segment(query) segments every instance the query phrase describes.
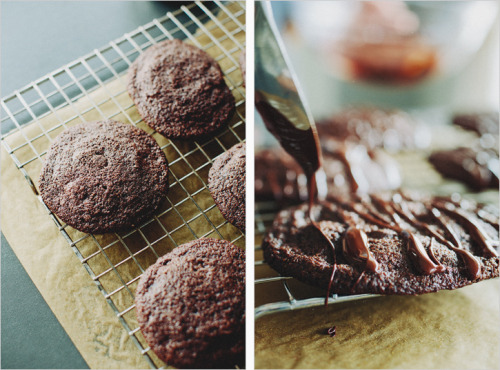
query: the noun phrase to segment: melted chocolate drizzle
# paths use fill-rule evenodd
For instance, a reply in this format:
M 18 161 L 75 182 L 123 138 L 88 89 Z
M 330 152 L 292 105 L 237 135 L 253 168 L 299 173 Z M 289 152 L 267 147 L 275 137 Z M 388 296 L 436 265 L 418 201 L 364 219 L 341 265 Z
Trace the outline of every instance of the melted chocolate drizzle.
M 443 220 L 441 214 L 438 209 L 431 207 L 430 209 L 432 214 L 437 222 L 446 230 L 449 236 L 451 236 L 452 242 L 449 241 L 440 236 L 437 232 L 435 234 L 439 236 L 440 242 L 445 245 L 459 255 L 465 263 L 468 273 L 470 279 L 474 280 L 478 278 L 480 274 L 481 268 L 480 262 L 468 251 L 464 249 L 459 239 L 456 234 L 453 230 L 450 225 Z
M 378 262 L 374 258 L 368 247 L 368 238 L 365 232 L 361 230 L 349 216 L 342 210 L 340 210 L 339 215 L 348 226 L 342 244 L 343 248 L 342 249 L 344 255 L 347 260 L 354 265 L 360 265 L 364 269 L 374 272 L 378 272 L 379 268 Z
M 445 204 L 444 206 L 440 205 L 435 205 L 440 209 L 448 214 L 466 227 L 469 232 L 471 236 L 476 242 L 478 246 L 482 249 L 483 254 L 487 257 L 495 257 L 499 255 L 497 251 L 492 247 L 492 242 L 477 221 L 471 218 L 460 209 L 451 204 Z

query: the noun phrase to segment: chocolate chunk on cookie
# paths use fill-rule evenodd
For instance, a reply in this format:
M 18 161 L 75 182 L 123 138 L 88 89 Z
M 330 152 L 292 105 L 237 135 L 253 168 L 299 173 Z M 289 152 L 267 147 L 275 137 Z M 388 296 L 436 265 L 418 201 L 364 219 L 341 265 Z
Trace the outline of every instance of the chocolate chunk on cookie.
M 80 124 L 61 133 L 52 144 L 48 152 L 40 175 L 39 186 L 41 196 L 48 208 L 69 225 L 81 231 L 91 233 L 104 233 L 122 230 L 138 225 L 151 217 L 168 191 L 168 163 L 164 154 L 154 139 L 143 131 L 130 125 L 115 121 L 108 120 Z
M 498 149 L 490 148 L 482 148 L 479 146 L 472 147 L 461 147 L 449 150 L 441 150 L 433 152 L 429 157 L 430 163 L 445 177 L 457 180 L 466 184 L 475 191 L 479 191 L 490 188 L 499 188 L 499 178 L 500 166 Z
M 225 368 L 244 367 L 245 357 L 245 262 L 244 251 L 227 241 L 212 239 L 199 239 L 180 246 L 159 259 L 141 275 L 135 297 L 137 318 L 144 337 L 154 352 L 169 365 L 180 368 Z
M 452 122 L 456 125 L 462 127 L 463 129 L 476 132 L 480 136 L 490 134 L 498 136 L 499 132 L 499 112 L 483 112 L 485 113 L 480 113 L 458 114 L 454 116 Z
M 245 143 L 238 143 L 220 156 L 216 158 L 209 172 L 208 183 L 208 187 L 213 198 L 224 218 L 244 232 L 245 230 L 245 205 L 246 187 L 245 183 L 246 159 L 246 148 Z
M 315 228 L 308 217 L 308 205 L 304 204 L 279 212 L 263 244 L 264 258 L 272 267 L 283 275 L 295 277 L 302 281 L 327 289 L 334 268 L 332 291 L 341 294 L 353 294 L 364 293 L 412 295 L 458 288 L 479 281 L 499 276 L 499 255 L 498 212 L 490 212 L 488 208 L 471 202 L 455 202 L 448 198 L 435 198 L 418 195 L 394 193 L 335 200 L 315 205 L 313 209 L 314 219 L 318 222 L 322 232 Z M 334 253 L 324 234 L 334 244 Z
M 147 124 L 163 135 L 170 138 L 185 138 L 209 134 L 223 127 L 235 112 L 235 100 L 224 80 L 221 68 L 213 58 L 202 50 L 176 39 L 161 42 L 148 48 L 130 67 L 128 74 L 128 91 L 134 102 L 141 116 Z

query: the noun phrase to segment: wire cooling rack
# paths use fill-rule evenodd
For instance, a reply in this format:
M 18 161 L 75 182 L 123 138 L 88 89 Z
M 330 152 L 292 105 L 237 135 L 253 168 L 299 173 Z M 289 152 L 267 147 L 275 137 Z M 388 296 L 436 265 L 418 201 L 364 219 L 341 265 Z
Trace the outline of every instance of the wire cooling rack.
M 121 233 L 100 235 L 84 234 L 63 223 L 45 207 L 54 222 L 85 268 L 131 338 L 152 368 L 166 366 L 149 348 L 140 331 L 135 317 L 134 294 L 138 280 L 143 271 L 158 258 L 182 243 L 202 237 L 212 237 L 229 240 L 244 248 L 244 235 L 222 217 L 211 197 L 206 182 L 213 159 L 237 143 L 244 141 L 245 131 L 245 93 L 237 60 L 245 45 L 245 2 L 207 2 L 197 1 L 146 24 L 101 48 L 63 67 L 4 98 L 1 102 L 2 144 L 33 190 L 34 198 L 43 203 L 37 189 L 38 178 L 44 157 L 51 143 L 60 132 L 83 121 L 98 119 L 115 119 L 142 128 L 157 140 L 169 160 L 170 174 L 170 187 L 168 195 L 154 217 L 135 229 Z M 236 113 L 226 130 L 212 138 L 195 141 L 169 141 L 143 123 L 126 91 L 126 73 L 129 66 L 145 49 L 163 40 L 174 38 L 186 40 L 211 54 L 221 66 L 228 85 L 236 99 Z

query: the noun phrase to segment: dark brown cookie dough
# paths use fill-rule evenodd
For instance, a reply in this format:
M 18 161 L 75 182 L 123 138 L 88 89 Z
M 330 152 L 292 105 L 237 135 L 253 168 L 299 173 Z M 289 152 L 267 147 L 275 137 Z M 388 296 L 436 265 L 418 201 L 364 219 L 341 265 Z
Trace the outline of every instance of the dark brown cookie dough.
M 199 239 L 180 246 L 161 258 L 144 272 L 140 279 L 135 296 L 137 318 L 143 335 L 154 352 L 169 365 L 180 368 L 233 368 L 237 365 L 244 368 L 245 354 L 245 259 L 243 250 L 226 241 L 213 239 Z
M 245 180 L 246 162 L 245 143 L 239 143 L 234 146 L 217 158 L 209 172 L 208 185 L 211 194 L 215 202 L 225 219 L 237 227 L 244 232 L 245 230 L 245 202 L 246 190 Z
M 392 151 L 400 151 L 425 146 L 427 139 L 424 134 L 422 129 L 413 118 L 409 114 L 399 110 L 389 110 L 372 107 L 350 107 L 318 123 L 317 127 L 321 137 L 326 135 L 340 141 L 349 141 L 362 144 L 371 150 L 378 148 L 383 148 Z
M 138 225 L 152 215 L 168 191 L 168 163 L 164 154 L 154 139 L 141 130 L 120 122 L 108 120 L 80 124 L 61 133 L 52 144 L 46 156 L 39 180 L 40 193 L 46 205 L 64 222 L 81 231 L 91 233 L 103 233 L 117 231 Z
M 429 157 L 430 162 L 443 176 L 457 180 L 467 184 L 472 190 L 479 191 L 490 188 L 498 189 L 499 185 L 499 180 L 498 175 L 500 170 L 498 149 L 488 148 L 482 148 L 479 145 L 471 147 L 460 147 L 455 149 L 435 151 Z
M 499 276 L 499 257 L 495 247 L 499 244 L 498 225 L 498 212 L 490 212 L 487 207 L 465 201 L 455 202 L 447 198 L 435 198 L 395 193 L 351 199 L 343 199 L 314 206 L 314 216 L 322 231 L 334 244 L 335 254 L 326 239 L 311 223 L 307 215 L 308 209 L 307 204 L 284 210 L 279 213 L 263 243 L 264 259 L 282 275 L 295 277 L 303 281 L 326 289 L 336 260 L 336 269 L 331 292 L 342 294 L 374 293 L 379 294 L 419 294 L 457 288 L 482 280 Z
M 225 83 L 221 69 L 215 60 L 204 51 L 196 47 L 176 39 L 164 41 L 150 47 L 131 65 L 128 75 L 128 90 L 141 116 L 147 124 L 165 136 L 171 138 L 185 138 L 212 133 L 225 125 L 234 112 L 235 102 L 233 95 Z
M 480 136 L 487 134 L 490 134 L 498 136 L 499 132 L 499 112 L 486 112 L 480 113 L 458 114 L 454 116 L 452 122 L 456 125 L 461 127 L 466 130 L 474 131 Z

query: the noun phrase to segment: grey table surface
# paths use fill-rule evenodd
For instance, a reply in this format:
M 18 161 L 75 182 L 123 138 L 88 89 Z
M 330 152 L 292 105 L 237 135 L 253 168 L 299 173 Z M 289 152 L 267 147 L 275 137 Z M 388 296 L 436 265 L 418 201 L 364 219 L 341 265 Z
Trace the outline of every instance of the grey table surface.
M 149 21 L 179 7 L 180 2 L 126 1 L 4 1 L 0 1 L 0 63 L 0 95 L 4 96 L 22 87 L 73 60 L 80 57 Z M 69 338 L 36 288 L 2 234 L 1 241 L 1 368 L 22 368 L 29 369 L 88 368 L 88 366 Z

